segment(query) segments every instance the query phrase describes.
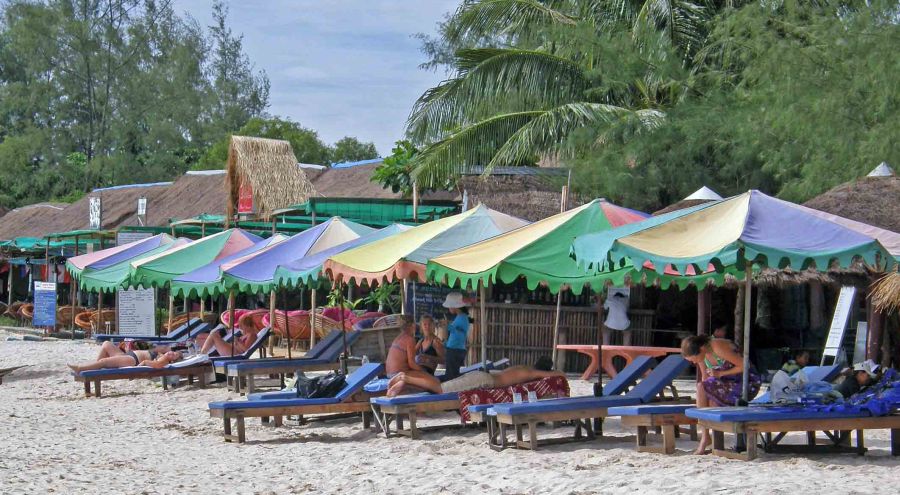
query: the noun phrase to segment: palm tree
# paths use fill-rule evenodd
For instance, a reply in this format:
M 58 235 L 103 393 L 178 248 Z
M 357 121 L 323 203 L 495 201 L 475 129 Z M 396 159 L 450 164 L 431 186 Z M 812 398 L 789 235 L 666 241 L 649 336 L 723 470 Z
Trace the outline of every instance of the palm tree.
M 703 24 L 713 9 L 681 0 L 465 0 L 453 17 L 447 37 L 456 45 L 467 39 L 483 39 L 487 33 L 505 46 L 457 50 L 453 76 L 425 92 L 414 105 L 407 127 L 409 137 L 424 148 L 416 160 L 415 179 L 424 185 L 440 182 L 473 166 L 484 166 L 487 173 L 495 166 L 534 163 L 538 157 L 550 154 L 561 157 L 572 156 L 579 148 L 572 135 L 585 128 L 597 133 L 594 142 L 602 142 L 608 130 L 625 127 L 637 132 L 656 127 L 665 116 L 664 109 L 688 91 L 684 84 L 670 77 L 672 63 L 684 69 L 704 38 Z M 610 67 L 609 48 L 624 41 L 635 62 L 628 70 Z M 616 78 L 615 72 L 628 74 L 626 78 Z

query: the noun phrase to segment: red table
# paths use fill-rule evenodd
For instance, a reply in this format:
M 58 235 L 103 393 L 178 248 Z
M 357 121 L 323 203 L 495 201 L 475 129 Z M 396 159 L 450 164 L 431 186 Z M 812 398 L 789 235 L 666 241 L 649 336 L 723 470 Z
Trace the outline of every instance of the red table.
M 603 345 L 603 353 L 602 366 L 604 371 L 611 377 L 615 377 L 617 373 L 612 361 L 614 357 L 622 357 L 626 362 L 626 366 L 632 362 L 634 358 L 641 355 L 645 355 L 653 357 L 662 357 L 669 354 L 682 352 L 679 348 L 632 346 L 608 345 Z M 591 357 L 591 361 L 588 367 L 582 376 L 582 380 L 589 380 L 592 375 L 597 372 L 599 364 L 598 345 L 563 344 L 557 345 L 557 349 L 576 351 Z

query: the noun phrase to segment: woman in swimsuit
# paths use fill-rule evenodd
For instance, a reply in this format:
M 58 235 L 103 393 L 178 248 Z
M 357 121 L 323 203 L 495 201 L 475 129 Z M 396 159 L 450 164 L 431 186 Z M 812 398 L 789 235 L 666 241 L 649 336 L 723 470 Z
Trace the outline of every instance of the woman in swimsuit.
M 67 365 L 76 373 L 83 371 L 110 368 L 121 368 L 133 366 L 148 366 L 156 368 L 161 368 L 171 363 L 181 360 L 183 356 L 181 352 L 164 350 L 165 348 L 156 348 L 159 350 L 134 350 L 126 352 L 119 348 L 116 344 L 104 341 L 97 359 L 89 363 Z
M 438 364 L 444 363 L 445 359 L 445 350 L 443 342 L 434 334 L 434 322 L 432 316 L 426 315 L 420 319 L 420 326 L 423 336 L 416 344 L 416 362 L 428 373 L 434 375 Z
M 239 320 L 239 326 L 242 336 L 234 340 L 233 343 L 226 341 L 223 335 L 224 331 L 210 333 L 199 352 L 201 354 L 207 354 L 214 349 L 217 351 L 219 356 L 231 356 L 241 354 L 251 347 L 256 340 L 259 331 L 249 318 Z
M 697 367 L 701 374 L 701 381 L 697 383 L 697 407 L 724 406 L 735 406 L 742 395 L 743 358 L 732 342 L 724 339 L 713 339 L 706 335 L 698 335 L 684 338 L 681 346 L 682 356 Z M 761 378 L 751 367 L 749 375 L 749 400 L 755 397 L 761 385 Z M 704 429 L 701 435 L 700 443 L 694 454 L 706 454 L 711 440 L 709 431 Z
M 407 387 L 426 390 L 437 394 L 459 392 L 483 388 L 500 388 L 556 376 L 565 376 L 562 372 L 545 369 L 532 368 L 525 366 L 514 366 L 496 373 L 491 373 L 483 371 L 473 371 L 442 383 L 436 377 L 420 371 L 410 371 L 398 373 L 390 380 L 387 395 L 391 397 L 402 394 Z M 544 366 L 539 367 L 550 368 Z

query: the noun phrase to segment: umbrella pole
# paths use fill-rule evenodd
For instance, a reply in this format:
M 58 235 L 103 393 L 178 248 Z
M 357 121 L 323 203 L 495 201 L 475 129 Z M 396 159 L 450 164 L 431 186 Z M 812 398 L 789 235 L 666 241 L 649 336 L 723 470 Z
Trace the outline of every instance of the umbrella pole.
M 231 356 L 234 356 L 234 346 L 236 338 L 235 331 L 235 296 L 234 289 L 231 289 L 229 293 L 228 303 L 230 316 L 229 317 L 229 322 L 231 334 Z
M 486 342 L 487 332 L 486 309 L 485 303 L 486 293 L 485 282 L 482 281 L 479 288 L 480 292 L 479 296 L 480 312 L 479 322 L 480 326 L 481 354 L 481 361 L 485 371 L 487 371 L 487 346 Z
M 341 356 L 341 371 L 345 376 L 347 373 L 347 361 L 349 356 L 348 352 L 347 339 L 344 320 L 344 301 L 342 292 L 339 288 L 338 292 L 341 332 L 343 344 L 343 352 Z
M 200 301 L 200 306 L 199 310 L 200 316 L 201 319 L 205 317 L 205 306 L 206 298 L 201 296 Z
M 173 323 L 174 318 L 175 304 L 175 299 L 170 289 L 169 294 L 168 320 L 167 325 L 167 331 L 171 331 Z
M 75 331 L 76 327 L 75 323 L 76 311 L 76 296 L 77 286 L 74 275 L 70 277 L 71 306 L 71 324 L 70 328 L 72 332 L 72 339 L 75 339 Z M 75 246 L 74 250 L 75 256 L 79 256 L 79 236 L 75 236 Z M 8 286 L 11 290 L 11 277 Z M 11 266 L 10 268 L 10 274 L 12 273 Z
M 752 279 L 752 263 L 748 261 L 745 267 L 744 321 L 743 344 L 743 362 L 742 385 L 742 398 L 745 402 L 749 400 L 749 368 L 750 362 L 749 355 L 751 323 Z
M 269 303 L 269 324 L 270 330 L 274 330 L 275 322 L 275 310 L 277 302 L 277 296 L 274 287 L 270 292 Z M 274 356 L 274 339 L 270 338 L 268 341 L 268 353 L 270 356 Z M 290 349 L 290 340 L 288 340 L 288 345 Z M 284 302 L 286 312 L 286 299 Z M 287 354 L 290 355 L 290 350 Z
M 285 319 L 285 331 L 287 338 L 287 355 L 288 359 L 292 359 L 292 353 L 291 349 L 292 345 L 290 327 L 288 315 L 288 303 L 285 290 L 282 288 L 281 290 L 284 309 L 283 308 Z M 274 319 L 269 319 L 272 324 L 274 323 Z M 274 308 L 272 311 L 274 317 Z M 275 293 L 273 289 L 273 297 Z M 274 296 L 273 299 L 274 302 Z
M 316 309 L 317 291 L 314 287 L 311 291 L 311 297 L 310 322 L 310 349 L 315 345 L 316 337 Z
M 554 320 L 553 335 L 552 360 L 554 369 L 556 369 L 558 364 L 558 352 L 557 347 L 559 343 L 559 328 L 561 309 L 561 303 L 562 287 L 560 287 L 557 293 L 556 308 Z
M 103 292 L 102 287 L 98 292 L 98 316 L 97 321 L 98 329 L 98 333 L 103 333 Z

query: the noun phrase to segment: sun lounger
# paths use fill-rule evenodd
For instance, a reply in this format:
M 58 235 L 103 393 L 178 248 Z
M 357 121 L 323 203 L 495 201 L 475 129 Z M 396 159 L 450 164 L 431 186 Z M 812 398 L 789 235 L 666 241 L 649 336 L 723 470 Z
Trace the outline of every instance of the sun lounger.
M 677 393 L 672 385 L 673 380 L 687 368 L 689 363 L 679 355 L 670 355 L 657 366 L 626 394 L 597 397 L 589 396 L 547 400 L 518 404 L 510 403 L 496 404 L 493 409 L 501 428 L 514 427 L 516 434 L 516 447 L 534 450 L 545 444 L 597 438 L 590 421 L 594 418 L 601 418 L 609 416 L 608 409 L 612 407 L 648 404 L 660 399 L 665 399 L 663 393 L 666 388 L 671 388 L 674 400 L 678 400 Z M 569 420 L 575 423 L 574 437 L 568 438 L 539 441 L 537 437 L 537 423 Z M 527 426 L 529 438 L 523 440 L 524 426 Z M 586 433 L 586 437 L 582 437 L 582 429 Z
M 372 393 L 383 393 L 387 391 L 389 380 L 389 378 L 380 378 L 372 381 L 365 386 L 365 390 Z M 488 370 L 492 370 L 503 369 L 509 366 L 509 358 L 503 358 L 497 361 L 486 360 Z M 469 366 L 460 368 L 460 375 L 474 371 L 479 371 L 484 369 L 483 361 Z M 434 376 L 440 377 L 444 375 L 441 373 Z
M 217 371 L 223 367 L 225 362 L 234 362 L 248 360 L 256 351 L 264 352 L 264 345 L 271 333 L 271 329 L 268 326 L 259 332 L 256 339 L 250 347 L 242 353 L 232 356 L 215 356 L 210 358 L 214 367 Z
M 643 452 L 673 454 L 675 450 L 675 442 L 682 432 L 687 432 L 692 440 L 697 440 L 697 420 L 686 415 L 687 410 L 695 408 L 695 404 L 668 404 L 666 405 L 641 405 L 614 407 L 608 409 L 608 416 L 621 416 L 622 425 L 626 427 L 633 427 L 637 428 L 636 443 L 636 451 Z M 648 443 L 650 427 L 662 434 L 662 447 L 651 446 Z M 683 430 L 682 426 L 687 426 L 687 431 Z
M 74 374 L 75 381 L 83 383 L 86 397 L 101 397 L 101 382 L 115 380 L 127 380 L 174 376 L 187 378 L 188 384 L 192 384 L 196 378 L 201 388 L 207 386 L 207 374 L 212 370 L 208 356 L 200 355 L 158 369 L 145 366 L 137 366 L 83 371 Z M 168 384 L 164 378 L 162 382 L 164 390 L 168 390 Z M 93 383 L 93 393 L 90 387 Z
M 602 396 L 616 396 L 621 394 L 636 383 L 657 362 L 649 356 L 638 356 L 613 378 L 603 386 Z M 468 407 L 470 418 L 473 422 L 484 422 L 487 428 L 490 447 L 495 450 L 501 450 L 507 448 L 505 427 L 501 429 L 496 419 L 496 414 L 493 410 L 494 404 L 475 404 Z
M 891 429 L 891 453 L 895 456 L 900 455 L 900 415 L 870 416 L 865 413 L 835 410 L 825 411 L 802 407 L 778 406 L 774 407 L 754 406 L 748 407 L 705 408 L 687 410 L 687 415 L 698 420 L 698 427 L 712 429 L 713 441 L 713 453 L 719 456 L 742 460 L 752 460 L 758 456 L 757 435 L 761 435 L 763 449 L 767 452 L 831 453 L 852 452 L 862 456 L 865 452 L 864 431 L 868 429 Z M 724 433 L 732 433 L 747 436 L 746 451 L 725 450 Z M 807 445 L 778 445 L 787 432 L 807 432 Z M 824 445 L 819 443 L 816 437 L 816 431 L 824 431 L 830 443 Z M 857 446 L 851 448 L 850 437 L 852 430 L 856 430 Z
M 196 327 L 204 323 L 200 318 L 193 318 L 184 324 L 161 336 L 151 335 L 130 335 L 108 334 L 97 334 L 92 337 L 99 343 L 106 341 L 117 342 L 121 342 L 126 340 L 152 342 L 159 342 L 163 341 L 170 342 L 175 342 L 187 340 L 189 332 Z
M 365 413 L 369 410 L 369 397 L 363 390 L 363 385 L 384 371 L 381 363 L 369 363 L 363 365 L 347 377 L 345 386 L 334 398 L 321 398 L 313 399 L 295 398 L 216 402 L 209 403 L 210 416 L 223 419 L 224 430 L 223 435 L 226 441 L 236 441 L 242 444 L 245 440 L 245 417 L 276 417 L 276 425 L 280 424 L 280 417 L 291 415 Z M 232 436 L 232 419 L 235 423 L 237 434 Z
M 344 349 L 344 339 L 338 335 L 331 343 L 322 349 L 316 349 L 312 357 L 307 357 L 291 359 L 281 358 L 251 359 L 235 362 L 225 362 L 224 367 L 229 381 L 233 383 L 235 392 L 246 394 L 252 393 L 256 387 L 255 376 L 282 375 L 299 371 L 322 371 L 335 370 L 340 367 L 339 358 Z M 346 336 L 346 342 L 348 347 L 354 343 L 362 333 L 358 331 L 349 331 Z M 342 331 L 334 331 L 338 334 Z

